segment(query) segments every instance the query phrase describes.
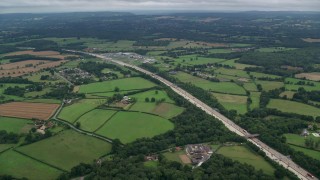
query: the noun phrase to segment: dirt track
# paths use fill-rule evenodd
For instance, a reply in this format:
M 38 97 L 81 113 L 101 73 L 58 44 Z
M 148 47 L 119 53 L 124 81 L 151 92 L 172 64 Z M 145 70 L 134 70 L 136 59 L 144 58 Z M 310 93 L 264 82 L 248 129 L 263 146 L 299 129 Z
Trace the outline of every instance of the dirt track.
M 0 116 L 15 117 L 20 118 L 33 119 L 48 120 L 60 106 L 59 104 L 55 104 L 35 103 L 15 102 L 12 102 L 12 103 L 1 104 L 0 107 Z

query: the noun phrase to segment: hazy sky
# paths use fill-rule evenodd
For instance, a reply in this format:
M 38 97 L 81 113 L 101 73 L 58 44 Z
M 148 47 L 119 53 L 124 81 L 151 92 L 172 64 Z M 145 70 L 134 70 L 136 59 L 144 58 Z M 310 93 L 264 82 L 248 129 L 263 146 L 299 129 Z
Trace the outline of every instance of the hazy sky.
M 280 10 L 291 11 L 320 11 L 320 0 L 0 0 L 0 13 L 23 12 L 61 12 L 84 11 L 122 11 L 145 10 L 196 10 L 231 11 L 258 10 L 269 10 L 276 11 Z

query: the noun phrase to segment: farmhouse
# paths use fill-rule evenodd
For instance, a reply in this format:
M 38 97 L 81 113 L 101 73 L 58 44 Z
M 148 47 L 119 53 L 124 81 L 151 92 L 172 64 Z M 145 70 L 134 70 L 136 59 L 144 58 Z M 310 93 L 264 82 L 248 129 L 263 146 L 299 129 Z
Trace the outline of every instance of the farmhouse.
M 208 160 L 212 154 L 213 153 L 210 147 L 206 145 L 200 144 L 194 144 L 192 145 L 187 145 L 186 148 L 186 152 L 189 157 L 190 158 L 193 165 L 199 166 L 204 162 Z

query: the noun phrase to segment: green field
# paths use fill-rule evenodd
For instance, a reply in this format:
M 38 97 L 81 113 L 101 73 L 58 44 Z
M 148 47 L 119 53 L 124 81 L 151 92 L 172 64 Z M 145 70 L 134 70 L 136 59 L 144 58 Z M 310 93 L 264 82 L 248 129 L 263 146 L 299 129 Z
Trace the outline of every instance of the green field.
M 285 138 L 286 136 L 286 141 L 287 143 L 299 146 L 307 147 L 305 145 L 305 139 L 307 139 L 303 136 L 301 136 L 297 134 L 284 134 Z M 310 135 L 306 138 L 311 138 L 316 141 L 320 140 L 320 138 L 318 138 L 312 135 Z M 320 146 L 319 149 L 320 151 Z
M 304 154 L 318 160 L 320 160 L 320 152 L 318 151 L 313 150 L 300 147 L 294 146 L 295 145 L 291 145 L 289 146 L 297 151 L 303 152 Z
M 56 104 L 60 104 L 61 102 L 61 100 L 53 99 L 25 99 L 24 102 L 28 102 L 39 103 L 43 103 Z
M 7 150 L 15 145 L 13 144 L 0 144 L 0 153 Z
M 10 150 L 0 154 L 0 175 L 12 175 L 13 177 L 20 178 L 26 177 L 26 178 L 34 180 L 52 179 L 56 179 L 59 177 L 58 176 L 63 172 L 59 170 L 40 162 L 32 159 L 19 153 L 12 150 Z
M 152 137 L 156 135 L 164 133 L 174 128 L 174 125 L 169 121 L 163 118 L 143 113 L 135 112 L 119 112 L 105 124 L 102 128 L 97 131 L 98 134 L 114 139 L 118 138 L 123 143 L 128 143 L 133 141 L 139 138 L 146 137 Z
M 214 71 L 218 74 L 222 74 L 234 76 L 239 77 L 249 78 L 249 76 L 246 72 L 246 71 L 235 69 L 228 69 L 224 68 L 220 68 Z
M 235 59 L 231 60 L 229 60 L 219 63 L 219 64 L 223 65 L 227 65 L 233 67 L 235 67 L 237 69 L 242 70 L 246 68 L 247 67 L 256 67 L 255 65 L 251 65 L 238 63 L 235 62 Z
M 9 87 L 14 87 L 16 86 L 21 87 L 25 87 L 29 84 L 17 84 L 7 83 L 1 84 L 0 82 L 1 87 L 0 85 L 0 96 L 3 96 L 3 99 L 0 99 L 0 102 L 5 101 L 11 100 L 20 101 L 25 99 L 22 97 L 15 96 L 13 95 L 9 95 L 3 94 L 6 88 L 7 89 Z
M 163 155 L 167 160 L 179 162 L 179 163 L 183 164 L 183 163 L 180 158 L 179 155 L 184 155 L 186 154 L 185 151 L 178 151 L 174 152 L 169 152 L 163 153 Z
M 115 80 L 100 82 L 83 85 L 80 88 L 79 93 L 88 93 L 103 92 L 107 92 L 114 91 L 114 90 L 117 86 L 121 91 L 126 90 L 142 89 L 149 88 L 156 86 L 155 84 L 149 81 L 139 77 L 135 77 L 133 78 L 128 78 Z
M 250 108 L 252 109 L 257 108 L 259 108 L 260 101 L 260 97 L 261 93 L 259 92 L 251 92 L 250 95 L 252 102 L 252 104 L 250 104 Z
M 68 171 L 73 167 L 77 165 L 82 162 L 85 163 L 92 163 L 96 159 L 110 152 L 111 148 L 111 144 L 95 138 L 80 134 L 72 130 L 68 130 L 60 133 L 59 134 L 49 138 L 29 145 L 23 146 L 18 148 L 18 151 L 22 152 L 34 158 L 55 166 Z
M 320 116 L 320 109 L 309 105 L 297 102 L 287 100 L 277 99 L 271 99 L 268 105 L 267 106 L 268 108 L 272 108 L 277 109 L 284 112 L 301 114 L 303 115 L 307 115 L 315 117 Z
M 243 86 L 247 91 L 254 91 L 254 92 L 258 91 L 257 87 L 255 83 L 244 83 Z
M 263 170 L 266 174 L 270 175 L 274 175 L 273 174 L 275 170 L 268 162 L 256 153 L 252 151 L 245 146 L 223 146 L 218 150 L 218 154 L 222 154 L 222 155 L 232 159 L 241 163 L 246 163 L 255 167 L 255 169 L 259 170 L 259 169 Z
M 33 122 L 31 120 L 15 118 L 4 117 L 0 117 L 0 130 L 6 130 L 7 132 L 20 133 L 28 133 L 28 132 L 33 126 Z
M 153 97 L 157 100 L 165 99 L 165 102 L 172 103 L 174 103 L 174 101 L 170 99 L 165 91 L 159 90 L 158 90 L 152 90 L 148 91 L 132 95 L 128 96 L 130 97 L 134 97 L 139 102 L 145 102 L 145 98 L 149 98 L 151 100 L 152 96 Z M 155 92 L 157 91 L 157 93 Z
M 51 88 L 45 88 L 40 91 L 34 91 L 25 93 L 24 96 L 28 98 L 32 98 L 42 96 L 50 92 L 51 90 Z
M 320 82 L 311 81 L 298 79 L 294 78 L 286 78 L 285 81 L 287 83 L 291 83 L 289 84 L 285 84 L 286 89 L 289 90 L 297 91 L 300 87 L 302 87 L 307 91 L 319 91 L 320 87 Z M 313 83 L 314 85 L 315 86 L 301 85 L 296 85 L 294 84 L 299 82 L 300 81 L 307 83 L 310 82 L 308 83 Z
M 84 99 L 64 107 L 63 108 L 58 117 L 64 120 L 68 121 L 72 123 L 76 121 L 80 116 L 104 103 L 106 101 L 103 99 Z
M 285 95 L 288 99 L 292 99 L 294 94 L 296 93 L 293 91 L 285 91 L 281 93 L 280 96 L 280 97 L 284 97 Z
M 150 103 L 142 102 L 137 102 L 129 109 L 133 111 L 145 112 L 155 114 L 163 117 L 169 119 L 176 116 L 180 114 L 184 111 L 184 108 L 176 106 L 176 105 L 169 103 L 162 103 L 158 104 L 149 102 Z
M 55 83 L 61 83 L 65 82 L 64 80 L 59 78 L 58 76 L 52 75 L 47 71 L 43 71 L 45 72 L 37 72 L 33 73 L 30 75 L 25 76 L 24 78 L 28 79 L 29 81 L 45 83 L 50 83 L 48 82 Z M 49 79 L 47 80 L 41 80 L 41 76 L 43 76 L 44 75 L 48 75 L 49 77 Z
M 197 55 L 188 55 L 184 56 L 180 56 L 180 57 L 175 59 L 175 62 L 178 63 L 188 65 L 193 65 L 210 64 L 218 63 L 224 61 L 225 61 L 225 59 L 213 58 L 197 57 Z
M 77 121 L 78 122 L 81 124 L 80 128 L 84 130 L 92 132 L 96 130 L 106 122 L 112 115 L 116 113 L 116 111 L 110 110 L 94 109 L 94 110 L 87 113 L 81 116 Z
M 261 84 L 262 88 L 264 91 L 268 91 L 280 88 L 284 86 L 284 83 L 283 82 L 271 81 L 262 81 L 258 80 L 257 82 L 256 80 L 256 84 Z
M 230 95 L 228 94 L 212 93 L 214 97 L 216 97 L 221 104 L 228 110 L 236 110 L 239 114 L 243 114 L 247 112 L 247 96 Z
M 280 76 L 269 74 L 262 73 L 256 72 L 250 72 L 250 75 L 254 77 L 255 78 L 266 78 L 277 79 L 282 77 Z
M 188 82 L 194 84 L 194 85 L 204 89 L 207 90 L 209 90 L 213 92 L 223 93 L 236 94 L 241 95 L 245 95 L 246 93 L 244 89 L 235 83 L 231 82 L 213 82 L 194 76 L 191 75 L 183 72 L 180 72 L 173 76 L 179 79 L 180 81 L 188 83 Z
M 279 47 L 270 47 L 266 48 L 260 48 L 255 51 L 262 52 L 278 52 L 282 51 L 293 50 L 297 48 L 293 48 Z

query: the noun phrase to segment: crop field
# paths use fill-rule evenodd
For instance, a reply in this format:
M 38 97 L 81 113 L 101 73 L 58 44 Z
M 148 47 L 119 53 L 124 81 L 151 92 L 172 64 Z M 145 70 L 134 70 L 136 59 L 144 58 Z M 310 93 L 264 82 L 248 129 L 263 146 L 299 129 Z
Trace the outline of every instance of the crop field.
M 135 77 L 133 78 L 129 78 L 114 80 L 101 82 L 88 84 L 86 85 L 82 85 L 80 88 L 79 93 L 86 93 L 103 92 L 107 92 L 114 91 L 114 90 L 117 86 L 121 91 L 126 90 L 142 89 L 149 88 L 156 86 L 155 84 L 149 81 L 139 77 Z
M 111 117 L 116 113 L 116 111 L 110 110 L 94 109 L 94 110 L 87 113 L 81 116 L 77 121 L 78 122 L 81 124 L 80 128 L 84 130 L 92 132 L 96 130 L 101 126 Z
M 25 177 L 31 179 L 37 180 L 48 179 L 56 179 L 62 172 L 62 171 L 30 158 L 12 150 L 9 150 L 5 152 L 0 154 L 0 175 L 7 174 L 13 175 L 13 176 L 17 178 L 21 178 Z
M 139 102 L 145 102 L 145 98 L 149 98 L 151 100 L 152 96 L 153 97 L 157 100 L 165 99 L 165 102 L 172 103 L 174 103 L 174 101 L 170 99 L 165 91 L 159 90 L 150 90 L 148 91 L 132 95 L 129 97 L 134 97 Z
M 166 47 L 168 48 L 172 48 L 183 47 L 187 48 L 192 47 L 200 47 L 204 48 L 217 47 L 227 47 L 227 45 L 226 44 L 218 43 L 211 43 L 196 41 L 182 40 L 184 39 L 180 40 L 173 41 Z
M 269 108 L 274 108 L 284 112 L 301 114 L 303 115 L 307 115 L 315 117 L 320 116 L 320 109 L 309 105 L 297 102 L 287 100 L 277 99 L 271 99 L 268 105 L 266 106 Z
M 57 104 L 35 103 L 17 102 L 16 102 L 10 102 L 12 103 L 1 104 L 0 107 L 0 116 L 15 117 L 19 118 L 34 119 L 32 118 L 43 120 L 48 120 L 54 113 L 58 108 L 60 106 Z
M 14 77 L 21 76 L 32 72 L 36 72 L 47 68 L 53 68 L 58 66 L 67 61 L 64 60 L 56 61 L 32 60 L 27 60 L 25 61 L 24 61 L 0 65 L 0 77 L 5 77 L 9 76 Z M 32 67 L 26 67 L 26 65 L 30 65 Z
M 216 97 L 221 104 L 228 110 L 236 110 L 239 114 L 243 114 L 247 112 L 247 96 L 230 95 L 228 94 L 212 93 L 214 97 Z
M 98 139 L 81 134 L 71 130 L 67 130 L 60 133 L 47 139 L 28 145 L 20 147 L 17 150 L 34 158 L 68 171 L 73 167 L 81 163 L 91 163 L 95 160 L 111 151 L 111 144 Z
M 284 85 L 284 83 L 283 82 L 271 81 L 256 81 L 256 84 L 261 84 L 262 88 L 264 91 L 268 91 L 283 87 Z
M 244 83 L 243 86 L 247 91 L 251 91 L 252 92 L 253 91 L 254 92 L 258 91 L 257 87 L 255 83 Z
M 320 81 L 320 73 L 316 72 L 312 72 L 314 73 L 306 73 L 296 74 L 295 77 L 298 78 L 305 78 L 309 80 L 316 81 Z
M 249 78 L 249 75 L 244 71 L 236 69 L 228 69 L 224 68 L 220 68 L 214 71 L 217 72 L 215 73 L 229 75 L 233 76 L 242 77 Z
M 184 82 L 189 82 L 197 86 L 206 90 L 213 91 L 211 92 L 226 93 L 233 94 L 244 95 L 246 94 L 245 90 L 243 88 L 236 84 L 231 82 L 213 82 L 194 76 L 191 75 L 183 72 L 180 72 L 173 76 L 176 77 L 181 81 Z
M 115 116 L 108 121 L 103 127 L 96 132 L 97 133 L 112 139 L 118 138 L 123 143 L 128 143 L 133 141 L 139 138 L 146 137 L 152 137 L 166 132 L 174 128 L 174 126 L 169 120 L 156 116 L 143 113 L 135 112 L 118 112 Z
M 218 154 L 225 156 L 241 163 L 246 163 L 253 166 L 258 170 L 260 169 L 264 171 L 264 173 L 268 174 L 269 175 L 273 175 L 273 174 L 275 170 L 269 163 L 256 153 L 248 149 L 247 147 L 243 146 L 223 146 L 218 150 Z
M 0 130 L 4 130 L 8 132 L 19 133 L 17 134 L 24 133 L 28 133 L 28 132 L 33 126 L 33 122 L 31 120 L 15 118 L 4 117 L 0 117 Z
M 64 107 L 63 108 L 58 117 L 59 118 L 67 121 L 72 123 L 76 121 L 80 116 L 93 109 L 94 109 L 105 102 L 105 100 L 101 99 L 84 99 Z
M 251 92 L 250 95 L 251 101 L 252 99 L 252 104 L 250 104 L 250 108 L 252 109 L 257 108 L 259 108 L 260 101 L 260 97 L 261 93 L 259 92 Z

